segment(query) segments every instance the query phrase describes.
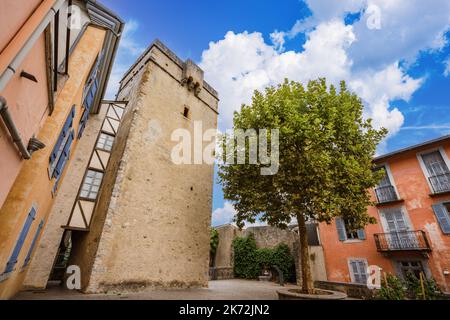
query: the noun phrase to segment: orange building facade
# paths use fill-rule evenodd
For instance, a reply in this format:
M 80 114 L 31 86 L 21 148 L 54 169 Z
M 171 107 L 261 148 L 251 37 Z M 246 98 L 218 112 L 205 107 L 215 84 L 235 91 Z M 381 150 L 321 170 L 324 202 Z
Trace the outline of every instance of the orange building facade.
M 450 135 L 382 156 L 374 160 L 377 168 L 383 168 L 387 173 L 377 187 L 371 192 L 376 205 L 368 209 L 370 215 L 376 218 L 377 223 L 357 232 L 348 232 L 345 221 L 338 219 L 330 225 L 320 224 L 319 231 L 324 253 L 328 280 L 333 282 L 366 283 L 367 275 L 367 267 L 371 265 L 378 266 L 385 272 L 393 274 L 403 278 L 408 271 L 417 275 L 421 272 L 429 278 L 433 277 L 444 292 L 450 292 Z
M 49 213 L 54 203 L 78 144 L 83 138 L 83 132 L 89 125 L 89 118 L 99 113 L 123 25 L 120 19 L 95 1 L 85 0 L 1 0 L 0 8 L 0 132 L 0 299 L 12 297 L 21 287 L 48 220 Z

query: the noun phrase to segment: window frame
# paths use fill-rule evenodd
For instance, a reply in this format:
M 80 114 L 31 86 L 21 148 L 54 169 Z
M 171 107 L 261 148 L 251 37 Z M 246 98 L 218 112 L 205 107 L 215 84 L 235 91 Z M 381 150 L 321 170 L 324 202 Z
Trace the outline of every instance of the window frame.
M 369 274 L 367 273 L 367 269 L 369 265 L 368 262 L 369 261 L 365 258 L 349 257 L 347 260 L 347 262 L 351 283 L 356 284 L 362 284 L 366 285 Z M 356 281 L 356 279 L 353 268 L 352 267 L 352 262 L 363 263 L 365 267 L 365 273 L 364 273 L 366 281 L 365 283 L 359 282 Z
M 78 197 L 81 200 L 93 202 L 97 201 L 105 174 L 106 173 L 92 168 L 88 168 L 83 178 L 80 188 L 79 192 Z M 85 184 L 88 177 L 89 172 L 93 171 L 96 174 L 101 174 L 101 178 L 100 178 L 98 186 L 94 185 L 95 184 L 90 184 L 89 190 L 87 196 L 82 196 L 83 188 Z M 90 198 L 89 195 L 90 195 L 92 191 L 92 187 L 98 187 L 95 198 Z M 94 179 L 96 178 L 92 177 L 93 181 L 96 180 Z
M 398 199 L 393 201 L 397 201 L 401 199 L 400 194 L 397 188 L 390 166 L 387 162 L 385 162 L 380 164 L 375 167 L 375 170 L 380 170 L 378 169 L 384 168 L 387 176 L 389 180 L 390 184 L 394 189 L 394 191 Z M 378 203 L 378 198 L 376 193 L 376 189 L 380 187 L 377 183 L 377 186 L 373 188 L 374 194 L 377 201 Z M 383 203 L 389 203 L 387 202 L 380 202 Z
M 115 141 L 115 136 L 112 135 L 105 132 L 101 131 L 98 137 L 95 147 L 98 150 L 104 151 L 110 153 L 112 152 L 112 149 L 114 145 Z M 99 147 L 99 144 L 101 139 L 103 135 L 108 137 L 112 139 L 111 149 L 107 149 L 103 147 L 107 144 L 102 145 L 104 146 Z M 107 140 L 108 139 L 105 139 L 105 143 Z
M 4 268 L 0 276 L 0 283 L 8 278 L 16 269 L 21 253 L 29 234 L 32 227 L 33 223 L 36 219 L 38 211 L 38 207 L 37 204 L 33 203 L 28 211 L 28 213 L 23 222 L 22 226 L 11 251 L 9 255 Z M 16 259 L 12 265 L 12 259 Z
M 48 173 L 50 181 L 51 180 L 58 177 L 55 176 L 55 172 L 59 162 L 61 158 L 64 154 L 64 150 L 73 130 L 75 117 L 76 113 L 76 105 L 73 105 L 70 110 L 67 116 L 63 127 L 58 135 L 58 137 L 53 147 L 49 160 Z M 55 149 L 57 151 L 55 154 Z
M 401 205 L 402 206 L 397 206 L 386 208 L 382 208 L 378 209 L 379 221 L 380 219 L 384 234 L 385 233 L 391 233 L 386 219 L 385 212 L 390 210 L 399 209 L 403 215 L 404 221 L 408 229 L 408 231 L 414 231 L 414 225 L 413 225 L 408 212 L 405 206 Z
M 450 172 L 450 161 L 447 155 L 447 154 L 442 146 L 432 148 L 418 152 L 417 151 L 416 156 L 419 162 L 421 169 L 429 188 L 431 194 L 436 194 L 432 185 L 430 181 L 430 177 L 431 177 L 428 172 L 428 170 L 424 161 L 423 160 L 422 156 L 425 155 L 438 151 L 443 159 L 444 162 L 449 170 Z
M 337 230 L 338 238 L 340 242 L 347 243 L 358 243 L 367 240 L 367 234 L 365 228 L 354 231 L 355 234 L 356 232 L 357 238 L 349 238 L 348 236 L 349 232 L 348 230 L 346 221 L 341 217 L 337 217 L 334 219 L 341 219 L 344 231 L 345 231 L 345 239 L 341 239 L 339 232 L 339 228 L 338 223 L 339 222 L 335 221 Z M 360 238 L 359 234 L 357 233 L 362 232 L 364 233 L 364 238 Z

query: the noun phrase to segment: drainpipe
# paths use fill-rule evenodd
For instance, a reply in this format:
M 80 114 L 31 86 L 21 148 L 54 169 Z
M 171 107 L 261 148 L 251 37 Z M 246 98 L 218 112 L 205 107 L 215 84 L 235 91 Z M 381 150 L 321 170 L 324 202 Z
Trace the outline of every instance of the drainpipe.
M 4 89 L 9 81 L 17 71 L 22 62 L 47 26 L 66 0 L 57 0 L 47 13 L 28 39 L 7 67 L 5 71 L 1 74 L 0 79 L 0 92 Z
M 18 148 L 21 154 L 24 159 L 28 160 L 32 157 L 31 156 L 24 144 L 21 138 L 18 130 L 14 123 L 8 110 L 7 103 L 6 99 L 4 97 L 0 96 L 0 114 L 14 142 Z

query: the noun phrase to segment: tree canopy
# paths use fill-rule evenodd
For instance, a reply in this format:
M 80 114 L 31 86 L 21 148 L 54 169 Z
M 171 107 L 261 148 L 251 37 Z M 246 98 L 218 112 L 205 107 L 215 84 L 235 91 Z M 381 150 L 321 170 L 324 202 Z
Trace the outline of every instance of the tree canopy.
M 267 132 L 267 146 L 258 141 L 257 148 L 265 150 L 269 144 L 271 152 L 278 151 L 277 172 L 271 175 L 263 175 L 261 170 L 265 161 L 225 162 L 219 166 L 219 179 L 222 184 L 225 198 L 232 201 L 236 211 L 235 221 L 239 227 L 243 227 L 245 221 L 254 222 L 259 219 L 273 226 L 284 228 L 296 217 L 298 225 L 300 245 L 302 292 L 311 294 L 315 293 L 309 261 L 306 221 L 331 223 L 335 217 L 342 217 L 350 231 L 355 231 L 377 221 L 367 213 L 367 207 L 372 204 L 369 189 L 375 186 L 379 181 L 383 172 L 379 170 L 374 170 L 372 161 L 378 144 L 388 132 L 384 129 L 375 130 L 370 119 L 365 119 L 363 115 L 364 106 L 361 100 L 347 89 L 345 82 L 341 82 L 339 91 L 332 85 L 328 87 L 325 78 L 309 82 L 306 88 L 300 83 L 286 81 L 278 86 L 267 88 L 264 93 L 255 91 L 251 105 L 243 105 L 241 111 L 234 114 L 234 134 L 225 135 L 223 141 L 225 160 L 229 160 L 229 155 L 245 155 L 249 161 L 255 154 L 254 141 L 259 138 L 256 134 L 245 140 L 236 137 L 236 133 L 255 129 L 258 133 Z
M 370 119 L 363 118 L 363 105 L 360 99 L 346 88 L 345 82 L 341 82 L 339 91 L 332 85 L 328 87 L 325 78 L 308 82 L 306 89 L 301 83 L 287 81 L 276 87 L 268 87 L 264 93 L 255 91 L 251 105 L 243 105 L 241 111 L 234 114 L 234 129 L 279 129 L 279 170 L 275 175 L 260 175 L 260 165 L 244 164 L 220 164 L 219 179 L 223 186 L 225 198 L 232 201 L 237 212 L 236 221 L 240 227 L 246 221 L 254 222 L 257 217 L 273 226 L 285 227 L 299 212 L 307 219 L 330 223 L 334 217 L 341 216 L 356 230 L 371 222 L 367 212 L 367 206 L 371 204 L 369 190 L 379 181 L 381 172 L 374 172 L 372 162 L 378 144 L 387 133 L 386 129 L 374 130 Z M 223 145 L 229 147 L 232 137 L 227 136 Z

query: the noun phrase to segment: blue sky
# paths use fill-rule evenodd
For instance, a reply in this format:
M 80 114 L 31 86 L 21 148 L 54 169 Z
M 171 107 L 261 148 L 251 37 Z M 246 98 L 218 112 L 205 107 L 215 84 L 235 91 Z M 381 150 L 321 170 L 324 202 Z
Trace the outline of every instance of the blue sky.
M 285 78 L 305 82 L 310 78 L 325 77 L 334 84 L 343 79 L 361 97 L 366 106 L 366 115 L 374 119 L 376 125 L 390 129 L 390 137 L 379 146 L 379 153 L 389 152 L 450 133 L 450 23 L 450 4 L 448 0 L 423 1 L 419 0 L 354 0 L 214 1 L 185 1 L 101 0 L 104 4 L 119 14 L 127 23 L 111 80 L 109 96 L 115 91 L 121 75 L 154 38 L 158 38 L 182 58 L 191 58 L 205 70 L 205 79 L 218 90 L 221 96 L 219 126 L 222 130 L 231 126 L 232 111 L 239 109 L 241 103 L 248 103 L 253 91 L 280 82 Z M 213 225 L 231 222 L 234 212 L 232 205 L 224 200 L 220 185 L 214 184 Z

